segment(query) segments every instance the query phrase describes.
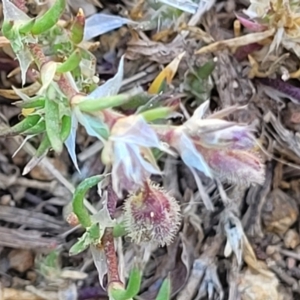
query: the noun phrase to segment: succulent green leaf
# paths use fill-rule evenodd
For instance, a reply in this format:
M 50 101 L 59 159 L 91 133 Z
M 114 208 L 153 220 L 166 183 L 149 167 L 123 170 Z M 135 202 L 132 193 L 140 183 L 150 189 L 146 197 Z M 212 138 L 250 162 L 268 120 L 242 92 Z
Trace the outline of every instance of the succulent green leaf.
M 27 109 L 30 108 L 44 108 L 45 104 L 45 99 L 43 98 L 34 98 L 36 99 L 31 99 L 27 101 L 19 101 L 14 103 L 16 106 Z
M 19 33 L 24 34 L 26 34 L 30 32 L 35 22 L 35 19 L 32 19 L 23 25 L 19 27 Z
M 30 129 L 35 126 L 38 122 L 40 120 L 41 116 L 37 114 L 33 114 L 28 116 L 27 117 L 12 127 L 10 128 L 4 128 L 0 130 L 0 136 L 6 136 L 19 134 L 25 132 L 25 131 Z
M 24 169 L 22 175 L 26 175 L 46 156 L 51 146 L 51 144 L 47 134 L 45 134 L 35 154 L 32 158 L 27 164 Z
M 63 143 L 60 136 L 61 128 L 61 122 L 59 112 L 59 105 L 55 101 L 48 99 L 47 99 L 45 103 L 45 113 L 46 131 L 52 147 L 55 151 L 59 153 L 61 152 L 63 147 Z
M 165 119 L 173 112 L 173 108 L 171 107 L 159 107 L 149 110 L 145 111 L 141 113 L 140 113 L 147 122 L 149 122 L 160 119 Z
M 79 66 L 81 59 L 81 53 L 79 49 L 77 49 L 72 53 L 66 61 L 61 64 L 57 66 L 56 70 L 58 73 L 62 73 L 69 72 L 73 70 Z
M 88 228 L 92 225 L 91 218 L 91 217 L 84 205 L 84 197 L 87 191 L 91 188 L 99 183 L 103 178 L 103 176 L 98 175 L 86 179 L 79 184 L 74 193 L 72 202 L 73 204 L 73 211 L 76 215 L 77 216 L 79 221 L 84 228 Z
M 4 21 L 2 25 L 2 33 L 7 39 L 12 40 L 15 36 L 15 32 L 13 28 L 15 23 L 15 22 L 11 20 L 9 21 Z
M 71 34 L 70 37 L 72 41 L 76 44 L 78 44 L 82 42 L 84 34 L 85 18 L 85 17 L 82 10 L 80 9 L 78 13 L 74 19 L 73 23 L 70 30 Z
M 116 300 L 127 300 L 132 298 L 136 296 L 139 292 L 142 278 L 142 274 L 140 270 L 138 268 L 134 267 L 130 273 L 129 278 L 129 280 L 127 286 L 125 290 L 113 289 L 110 292 L 111 296 Z
M 122 94 L 116 95 L 100 98 L 101 99 L 92 99 L 88 97 L 84 99 L 80 102 L 77 105 L 81 111 L 86 112 L 91 112 L 98 111 L 109 108 L 117 107 L 128 102 L 135 94 L 136 93 L 126 93 Z
M 163 282 L 157 296 L 155 300 L 169 300 L 171 297 L 171 283 L 169 275 Z
M 23 134 L 28 135 L 34 135 L 39 134 L 45 132 L 46 128 L 46 125 L 44 120 L 40 120 L 39 122 L 29 129 L 23 132 Z
M 66 7 L 66 0 L 56 0 L 55 2 L 48 10 L 45 14 L 39 17 L 35 20 L 35 23 L 30 32 L 34 35 L 38 35 L 50 29 L 54 26 L 55 26 L 58 21 L 63 13 Z
M 84 233 L 82 237 L 79 238 L 77 242 L 73 245 L 69 251 L 69 254 L 70 256 L 79 254 L 80 253 L 87 249 L 89 246 L 89 242 L 87 240 L 88 234 L 86 233 Z
M 69 135 L 70 135 L 72 123 L 71 116 L 67 115 L 64 115 L 62 118 L 62 122 L 60 136 L 62 141 L 65 142 Z

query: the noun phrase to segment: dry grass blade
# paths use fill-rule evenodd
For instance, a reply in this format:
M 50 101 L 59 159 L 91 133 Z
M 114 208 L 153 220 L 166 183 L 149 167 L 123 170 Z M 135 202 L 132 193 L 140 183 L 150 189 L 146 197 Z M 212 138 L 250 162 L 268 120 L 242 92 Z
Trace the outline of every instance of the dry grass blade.
M 39 82 L 35 82 L 27 87 L 20 89 L 20 91 L 30 97 L 34 96 L 37 93 L 41 86 Z M 1 96 L 7 99 L 15 100 L 19 100 L 20 98 L 15 92 L 14 90 L 10 89 L 0 89 L 0 96 Z
M 207 46 L 205 46 L 195 52 L 195 54 L 201 54 L 214 52 L 219 51 L 226 49 L 235 49 L 238 47 L 245 46 L 255 42 L 259 42 L 264 40 L 270 37 L 275 33 L 275 29 L 270 29 L 263 32 L 253 33 L 238 37 L 226 40 L 218 41 L 214 43 Z

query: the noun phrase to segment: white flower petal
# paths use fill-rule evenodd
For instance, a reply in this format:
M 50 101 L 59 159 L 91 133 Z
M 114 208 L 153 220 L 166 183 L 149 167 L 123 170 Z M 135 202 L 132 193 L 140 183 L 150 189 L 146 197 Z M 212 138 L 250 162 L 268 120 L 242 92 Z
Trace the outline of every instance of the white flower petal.
M 106 257 L 104 251 L 92 245 L 90 247 L 93 259 L 98 273 L 99 279 L 100 284 L 102 288 L 104 288 L 103 283 L 103 279 L 105 275 L 106 275 L 108 270 L 107 268 Z
M 203 118 L 209 109 L 209 106 L 210 102 L 211 101 L 207 100 L 198 107 L 194 112 L 192 117 L 188 120 L 185 122 L 188 123 L 193 122 Z
M 7 0 L 4 0 L 2 1 L 4 18 L 6 21 L 10 21 L 12 20 L 16 22 L 21 22 L 24 24 L 29 21 L 30 21 L 30 17 L 25 13 L 13 4 L 11 1 Z
M 16 51 L 16 55 L 20 65 L 21 73 L 22 84 L 23 86 L 26 82 L 26 74 L 28 69 L 30 65 L 33 60 L 30 51 L 27 49 L 25 48 L 19 51 Z
M 97 138 L 103 142 L 104 144 L 105 140 L 102 134 L 100 133 L 107 134 L 107 128 L 106 126 L 101 120 L 87 114 L 83 113 L 77 107 L 73 109 L 73 113 L 74 113 L 78 121 L 85 129 L 89 135 Z
M 107 81 L 103 84 L 95 89 L 90 95 L 89 93 L 88 99 L 92 98 L 100 100 L 99 99 L 99 98 L 106 97 L 118 94 L 119 91 L 122 85 L 123 78 L 124 74 L 124 56 L 123 54 L 119 63 L 118 70 L 115 76 Z
M 101 35 L 118 28 L 126 24 L 135 24 L 137 23 L 129 19 L 120 17 L 118 16 L 101 13 L 98 13 L 93 15 L 86 19 L 86 21 L 84 31 L 84 40 L 86 41 L 91 39 L 97 36 Z
M 163 147 L 157 136 L 155 132 L 146 122 L 143 117 L 139 115 L 140 116 L 132 116 L 132 123 L 128 123 L 130 122 L 130 117 L 125 118 L 128 120 L 124 124 L 120 122 L 120 131 L 117 131 L 114 135 L 110 137 L 111 140 L 116 141 L 121 141 L 125 143 L 139 145 L 145 147 L 153 147 L 158 148 Z M 128 126 L 125 129 L 124 126 Z
M 207 176 L 211 178 L 212 178 L 212 174 L 210 169 L 203 157 L 195 147 L 192 141 L 187 137 L 185 133 L 182 132 L 180 135 L 179 140 L 176 146 L 177 149 L 182 159 L 187 166 L 194 168 L 202 172 Z

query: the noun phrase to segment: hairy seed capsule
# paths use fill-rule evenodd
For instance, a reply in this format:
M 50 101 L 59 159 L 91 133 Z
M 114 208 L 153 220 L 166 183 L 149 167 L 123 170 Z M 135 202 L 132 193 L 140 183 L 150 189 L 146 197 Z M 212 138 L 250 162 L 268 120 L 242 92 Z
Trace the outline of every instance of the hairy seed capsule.
M 157 243 L 161 246 L 167 245 L 171 243 L 179 227 L 181 218 L 180 213 L 180 208 L 176 200 L 162 188 L 149 181 L 145 184 L 144 188 L 132 195 L 125 201 L 124 209 L 125 211 L 124 218 L 126 229 L 133 242 L 137 243 L 146 242 L 152 242 Z

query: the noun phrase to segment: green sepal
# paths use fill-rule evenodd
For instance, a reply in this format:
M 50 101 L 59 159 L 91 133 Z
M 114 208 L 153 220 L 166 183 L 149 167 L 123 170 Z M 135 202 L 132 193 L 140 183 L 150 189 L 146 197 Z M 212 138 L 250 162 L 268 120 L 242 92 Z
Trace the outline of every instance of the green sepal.
M 84 233 L 82 237 L 80 237 L 76 243 L 70 248 L 69 253 L 70 256 L 79 254 L 80 253 L 87 249 L 89 247 L 89 243 L 86 242 L 87 233 Z
M 140 113 L 147 122 L 149 122 L 160 119 L 165 119 L 174 111 L 174 107 L 159 107 L 157 108 L 151 109 Z
M 39 146 L 36 151 L 35 156 L 37 158 L 39 158 L 45 155 L 46 155 L 46 154 L 49 150 L 51 148 L 51 144 L 47 134 L 46 133 L 42 140 Z
M 126 235 L 127 233 L 127 232 L 123 223 L 119 223 L 115 225 L 113 229 L 113 236 L 117 238 L 117 237 L 121 237 Z

